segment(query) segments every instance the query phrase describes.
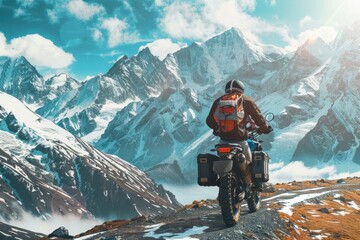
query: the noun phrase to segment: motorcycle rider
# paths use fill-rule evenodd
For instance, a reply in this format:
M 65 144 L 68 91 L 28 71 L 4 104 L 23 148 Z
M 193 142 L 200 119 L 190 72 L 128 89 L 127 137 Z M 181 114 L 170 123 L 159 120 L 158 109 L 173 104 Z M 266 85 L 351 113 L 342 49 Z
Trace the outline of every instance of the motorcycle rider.
M 238 162 L 243 182 L 250 188 L 252 180 L 250 171 L 248 166 L 252 161 L 252 154 L 247 142 L 248 134 L 246 130 L 246 124 L 252 121 L 259 127 L 257 131 L 260 134 L 269 134 L 272 130 L 271 126 L 268 125 L 265 119 L 262 115 L 259 109 L 253 100 L 249 97 L 243 95 L 245 87 L 243 83 L 239 80 L 234 79 L 229 81 L 226 85 L 225 90 L 225 94 L 236 94 L 239 96 L 238 105 L 242 107 L 244 123 L 241 124 L 245 127 L 242 129 L 238 129 L 240 134 L 234 134 L 230 136 L 219 136 L 220 140 L 219 144 L 236 143 L 242 146 L 245 157 L 243 160 Z M 222 98 L 222 97 L 216 99 L 211 108 L 208 116 L 206 122 L 209 127 L 214 130 L 213 133 L 218 136 L 220 132 L 219 129 L 219 124 L 217 114 L 219 107 L 219 103 Z M 252 185 L 252 189 L 262 190 L 262 183 L 256 182 Z

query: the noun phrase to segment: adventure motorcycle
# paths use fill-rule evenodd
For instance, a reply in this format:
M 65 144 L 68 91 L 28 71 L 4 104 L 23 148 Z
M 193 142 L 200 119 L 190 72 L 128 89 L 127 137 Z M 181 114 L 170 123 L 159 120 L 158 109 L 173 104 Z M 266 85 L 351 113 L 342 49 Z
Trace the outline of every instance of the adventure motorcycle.
M 248 125 L 249 138 L 247 141 L 252 154 L 252 163 L 249 165 L 245 163 L 246 159 L 241 145 L 236 143 L 217 144 L 212 151 L 216 151 L 218 156 L 210 154 L 198 154 L 198 184 L 202 186 L 219 186 L 219 192 L 218 199 L 225 225 L 229 226 L 233 226 L 238 222 L 240 215 L 241 201 L 246 200 L 250 212 L 256 212 L 260 207 L 260 199 L 263 182 L 269 181 L 269 175 L 268 164 L 270 159 L 268 155 L 262 151 L 261 142 L 256 139 L 259 135 L 256 128 L 250 128 L 250 130 Z M 251 176 L 244 176 L 240 173 L 244 170 L 239 168 L 251 168 L 245 171 L 251 172 Z M 273 121 L 274 115 L 271 113 L 265 117 L 268 122 Z M 245 184 L 244 178 L 250 177 L 252 184 Z

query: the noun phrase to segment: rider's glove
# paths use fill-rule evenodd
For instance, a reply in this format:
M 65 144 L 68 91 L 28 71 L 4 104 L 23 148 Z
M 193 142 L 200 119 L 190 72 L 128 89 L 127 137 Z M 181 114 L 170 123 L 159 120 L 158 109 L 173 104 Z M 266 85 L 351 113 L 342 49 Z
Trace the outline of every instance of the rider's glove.
M 218 129 L 214 129 L 213 131 L 213 135 L 218 136 L 219 136 L 219 130 Z
M 273 132 L 273 128 L 270 126 L 265 126 L 261 128 L 259 128 L 257 132 L 260 134 L 267 134 L 271 132 L 272 130 Z

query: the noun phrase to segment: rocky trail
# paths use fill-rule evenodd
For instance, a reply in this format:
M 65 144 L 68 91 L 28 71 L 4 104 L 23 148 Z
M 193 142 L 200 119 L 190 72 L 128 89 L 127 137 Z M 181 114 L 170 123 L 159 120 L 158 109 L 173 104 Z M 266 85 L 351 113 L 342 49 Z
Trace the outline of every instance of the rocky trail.
M 326 180 L 299 182 L 292 182 L 284 184 L 269 185 L 263 194 L 262 207 L 257 213 L 249 213 L 246 204 L 242 204 L 241 218 L 236 226 L 228 228 L 223 223 L 219 205 L 216 200 L 196 201 L 176 212 L 169 215 L 149 218 L 143 217 L 129 221 L 113 222 L 108 222 L 88 232 L 77 239 L 340 239 L 356 239 L 360 234 L 360 178 L 349 178 L 344 180 L 332 181 Z
M 360 233 L 360 178 L 349 178 L 338 180 L 326 180 L 295 182 L 274 185 L 268 184 L 262 195 L 262 207 L 257 213 L 250 213 L 245 202 L 242 204 L 240 220 L 236 226 L 228 228 L 224 225 L 217 200 L 207 200 L 195 201 L 191 204 L 187 205 L 175 212 L 170 214 L 152 217 L 140 217 L 129 220 L 118 220 L 106 222 L 76 236 L 62 236 L 67 238 L 80 240 L 89 239 L 198 239 L 322 239 L 359 239 Z M 17 239 L 50 239 L 48 238 L 36 238 L 44 235 L 34 233 L 21 229 L 16 229 L 3 223 L 0 227 L 0 239 L 11 239 L 12 234 L 17 233 Z

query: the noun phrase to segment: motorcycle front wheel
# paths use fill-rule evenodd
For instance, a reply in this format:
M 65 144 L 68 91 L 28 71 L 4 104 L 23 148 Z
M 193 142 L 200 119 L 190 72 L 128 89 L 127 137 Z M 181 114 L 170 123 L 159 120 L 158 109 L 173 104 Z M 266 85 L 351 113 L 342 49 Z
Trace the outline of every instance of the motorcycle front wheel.
M 255 212 L 259 210 L 261 205 L 260 202 L 261 197 L 261 193 L 260 191 L 252 190 L 251 193 L 251 195 L 247 200 L 248 207 L 250 212 Z
M 236 179 L 233 175 L 232 173 L 229 173 L 220 178 L 219 195 L 219 201 L 224 222 L 226 226 L 235 226 L 238 221 L 240 217 L 240 203 L 236 201 L 237 190 L 237 183 Z

